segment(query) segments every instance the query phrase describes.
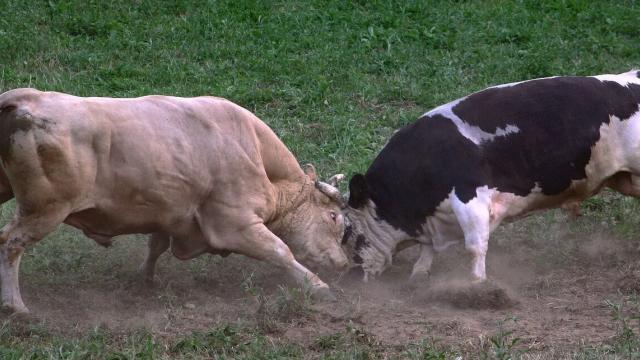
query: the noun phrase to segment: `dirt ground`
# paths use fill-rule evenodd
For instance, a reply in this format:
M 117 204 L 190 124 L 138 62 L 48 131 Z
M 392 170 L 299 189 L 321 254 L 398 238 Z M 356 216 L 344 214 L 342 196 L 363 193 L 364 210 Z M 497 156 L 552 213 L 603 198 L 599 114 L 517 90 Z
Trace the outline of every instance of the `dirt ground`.
M 339 332 L 349 325 L 364 330 L 384 346 L 394 346 L 429 339 L 438 344 L 464 350 L 482 348 L 498 330 L 500 322 L 521 339 L 520 345 L 534 352 L 552 348 L 573 349 L 588 344 L 597 344 L 608 341 L 616 331 L 610 308 L 604 304 L 605 300 L 618 301 L 640 286 L 640 273 L 636 264 L 637 254 L 602 240 L 585 242 L 580 260 L 554 265 L 544 265 L 524 249 L 490 246 L 488 261 L 489 283 L 475 286 L 466 281 L 470 258 L 460 248 L 436 255 L 430 278 L 417 281 L 408 280 L 416 250 L 408 249 L 396 257 L 394 266 L 379 278 L 364 284 L 357 275 L 344 276 L 333 283 L 338 300 L 315 302 L 308 314 L 279 324 L 270 336 L 308 346 L 319 336 Z M 214 261 L 195 271 L 184 263 L 165 255 L 159 264 L 158 281 L 153 289 L 143 288 L 135 278 L 44 286 L 30 284 L 28 277 L 22 279 L 25 301 L 42 325 L 59 334 L 74 336 L 101 325 L 115 332 L 145 327 L 162 337 L 175 338 L 196 330 L 206 330 L 222 322 L 251 321 L 255 318 L 257 303 L 242 285 L 249 273 L 254 272 L 253 283 L 271 293 L 285 279 L 281 271 L 236 255 Z M 132 256 L 132 270 L 141 257 Z

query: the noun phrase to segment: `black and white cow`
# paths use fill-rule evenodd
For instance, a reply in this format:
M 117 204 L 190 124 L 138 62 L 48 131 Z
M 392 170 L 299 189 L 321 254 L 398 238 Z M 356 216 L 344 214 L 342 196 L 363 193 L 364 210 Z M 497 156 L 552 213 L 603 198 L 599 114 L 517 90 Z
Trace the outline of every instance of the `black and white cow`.
M 433 109 L 394 134 L 364 175 L 356 174 L 350 181 L 349 207 L 344 211 L 351 225 L 342 239 L 354 262 L 362 266 L 366 276 L 379 274 L 391 264 L 393 254 L 402 247 L 416 243 L 422 248 L 411 275 L 428 274 L 433 254 L 463 239 L 466 249 L 473 255 L 472 274 L 476 280 L 486 280 L 485 261 L 490 233 L 504 220 L 513 220 L 537 210 L 559 207 L 575 208 L 579 202 L 597 193 L 606 186 L 627 195 L 640 197 L 640 71 L 631 71 L 623 74 L 586 77 L 551 77 L 492 87 Z

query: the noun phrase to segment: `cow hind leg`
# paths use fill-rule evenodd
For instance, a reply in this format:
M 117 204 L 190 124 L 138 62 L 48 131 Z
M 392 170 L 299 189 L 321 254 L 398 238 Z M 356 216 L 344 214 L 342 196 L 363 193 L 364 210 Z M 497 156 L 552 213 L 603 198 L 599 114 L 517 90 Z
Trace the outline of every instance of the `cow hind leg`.
M 153 233 L 149 239 L 147 244 L 148 246 L 146 258 L 140 268 L 140 272 L 142 275 L 145 282 L 149 284 L 153 283 L 156 265 L 158 258 L 170 247 L 170 237 L 167 235 L 159 233 Z
M 411 280 L 416 280 L 420 278 L 427 278 L 429 275 L 433 259 L 434 253 L 433 246 L 426 244 L 420 244 L 420 255 L 413 267 L 412 273 L 410 277 Z
M 640 176 L 633 174 L 629 172 L 619 172 L 609 178 L 606 182 L 606 186 L 624 195 L 635 197 L 640 197 Z
M 454 193 L 451 197 L 451 202 L 454 213 L 464 234 L 465 243 L 465 247 L 471 254 L 473 258 L 472 263 L 472 277 L 477 281 L 482 281 L 486 280 L 486 255 L 488 247 L 488 242 L 491 230 L 491 223 L 490 208 L 491 206 L 490 195 L 480 188 L 477 192 L 478 196 L 473 198 L 466 203 L 462 202 Z

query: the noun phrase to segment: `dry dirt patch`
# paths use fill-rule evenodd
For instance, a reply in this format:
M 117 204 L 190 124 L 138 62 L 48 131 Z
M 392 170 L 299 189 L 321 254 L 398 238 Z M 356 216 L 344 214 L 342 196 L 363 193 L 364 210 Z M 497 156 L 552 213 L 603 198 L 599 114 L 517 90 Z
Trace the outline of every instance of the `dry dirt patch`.
M 594 344 L 609 340 L 615 333 L 615 324 L 604 300 L 619 301 L 625 293 L 638 290 L 640 273 L 634 265 L 633 257 L 614 262 L 579 261 L 552 267 L 535 263 L 533 259 L 521 256 L 510 249 L 496 247 L 491 249 L 488 264 L 491 281 L 486 284 L 471 284 L 465 278 L 468 271 L 468 259 L 463 250 L 456 250 L 437 256 L 431 276 L 417 284 L 407 281 L 414 258 L 400 253 L 393 268 L 377 279 L 364 284 L 359 277 L 344 276 L 335 286 L 338 296 L 337 301 L 313 303 L 305 314 L 280 321 L 269 336 L 312 347 L 317 337 L 343 331 L 348 327 L 357 327 L 373 337 L 383 346 L 395 346 L 428 339 L 460 349 L 480 349 L 506 319 L 515 319 L 508 322 L 509 329 L 522 339 L 522 346 L 535 351 L 542 351 L 551 347 L 576 348 L 585 343 Z M 164 257 L 160 265 L 160 277 L 155 289 L 145 289 L 134 279 L 113 279 L 108 281 L 72 283 L 65 285 L 32 285 L 27 277 L 22 278 L 25 300 L 34 314 L 32 320 L 56 334 L 79 336 L 98 326 L 117 332 L 145 328 L 166 339 L 175 339 L 195 331 L 203 331 L 227 322 L 255 323 L 259 304 L 247 288 L 246 277 L 253 273 L 252 286 L 262 288 L 267 296 L 275 296 L 278 286 L 290 284 L 279 270 L 239 256 L 233 256 L 221 261 L 213 261 L 194 272 L 188 264 Z M 132 274 L 138 265 L 132 262 L 130 266 Z

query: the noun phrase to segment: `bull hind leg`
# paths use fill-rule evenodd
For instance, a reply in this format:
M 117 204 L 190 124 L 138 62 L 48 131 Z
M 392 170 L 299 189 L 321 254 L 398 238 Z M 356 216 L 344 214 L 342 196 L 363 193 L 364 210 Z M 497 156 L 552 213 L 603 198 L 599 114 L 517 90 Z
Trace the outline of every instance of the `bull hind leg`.
M 486 255 L 488 247 L 488 242 L 491 230 L 491 202 L 489 190 L 477 189 L 477 196 L 465 203 L 458 198 L 454 192 L 450 197 L 453 211 L 464 234 L 465 243 L 465 247 L 471 254 L 473 258 L 472 263 L 472 277 L 477 281 L 482 281 L 486 280 Z
M 159 233 L 153 233 L 149 239 L 147 245 L 148 246 L 146 258 L 139 271 L 142 275 L 145 282 L 152 285 L 154 279 L 156 264 L 159 257 L 170 247 L 170 237 L 167 235 Z
M 27 215 L 18 203 L 16 213 L 11 221 L 0 230 L 0 276 L 3 308 L 13 313 L 25 313 L 29 312 L 22 299 L 19 286 L 19 264 L 26 247 L 40 240 L 49 233 L 67 217 L 68 213 L 62 206 L 50 206 L 46 212 L 34 212 Z
M 0 166 L 0 205 L 3 204 L 13 198 L 14 196 L 11 186 L 3 169 Z
M 11 135 L 10 157 L 2 157 L 5 172 L 0 179 L 4 187 L 10 187 L 16 198 L 16 207 L 13 219 L 0 230 L 0 276 L 3 308 L 16 312 L 29 312 L 22 300 L 19 287 L 19 264 L 26 247 L 42 239 L 66 219 L 81 195 L 83 189 L 78 186 L 78 170 L 81 166 L 73 166 L 63 150 L 67 145 L 63 141 L 41 128 L 42 132 L 18 132 Z M 36 118 L 28 118 L 29 122 Z M 10 180 L 10 186 L 5 180 Z M 41 139 L 44 144 L 40 144 Z

